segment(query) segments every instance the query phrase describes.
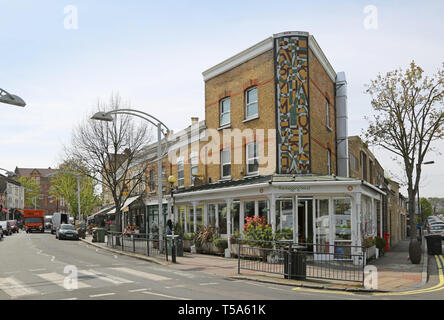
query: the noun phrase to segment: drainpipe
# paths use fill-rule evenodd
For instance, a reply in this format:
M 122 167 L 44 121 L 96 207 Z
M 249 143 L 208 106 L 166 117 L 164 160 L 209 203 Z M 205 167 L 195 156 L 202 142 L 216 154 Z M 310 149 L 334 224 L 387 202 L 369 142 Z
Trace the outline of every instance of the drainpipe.
M 344 72 L 338 72 L 336 78 L 336 113 L 337 133 L 336 137 L 337 151 L 337 165 L 338 171 L 337 175 L 343 177 L 349 177 L 349 164 L 348 141 L 348 127 L 347 104 L 347 83 Z

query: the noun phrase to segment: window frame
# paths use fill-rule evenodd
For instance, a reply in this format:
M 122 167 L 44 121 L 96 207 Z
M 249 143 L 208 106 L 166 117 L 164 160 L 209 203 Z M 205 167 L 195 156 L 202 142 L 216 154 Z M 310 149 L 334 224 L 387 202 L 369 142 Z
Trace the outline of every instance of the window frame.
M 331 175 L 332 174 L 331 165 L 331 150 L 329 149 L 327 149 L 327 171 L 328 175 Z
M 183 159 L 178 159 L 177 164 L 177 179 L 178 187 L 180 188 L 185 186 L 184 181 L 184 163 Z M 182 172 L 182 177 L 180 177 L 180 172 Z M 181 168 L 181 170 L 178 169 Z
M 330 104 L 328 99 L 326 98 L 325 97 L 325 101 L 326 117 L 326 125 L 327 129 L 331 131 L 332 129 L 331 130 L 330 120 L 331 122 L 330 115 L 330 111 L 329 106 Z
M 220 152 L 220 167 L 221 179 L 230 179 L 231 177 L 231 149 L 229 148 L 225 148 L 227 149 L 222 149 Z M 224 152 L 228 152 L 229 154 L 229 162 L 225 163 L 223 161 L 223 154 Z M 223 171 L 225 165 L 229 165 L 230 167 L 230 174 L 226 176 L 224 176 L 224 169 Z
M 259 163 L 258 146 L 257 141 L 255 141 L 247 144 L 246 145 L 246 168 L 247 175 L 255 175 L 259 173 Z M 249 163 L 253 160 L 257 160 L 257 171 L 250 172 L 249 169 Z M 249 148 L 252 145 L 256 147 L 254 147 L 256 152 L 255 157 L 250 158 L 249 155 Z
M 258 117 L 259 116 L 258 99 L 258 90 L 257 86 L 253 86 L 255 87 L 251 87 L 246 90 L 245 91 L 245 120 L 250 120 Z M 248 115 L 248 108 L 252 105 L 254 105 L 255 103 L 257 107 L 257 111 L 256 113 L 252 115 Z M 252 90 L 256 90 L 256 99 L 254 102 L 250 102 L 249 99 L 249 95 L 248 97 L 249 92 L 254 91 Z
M 194 178 L 196 177 L 193 177 L 193 169 L 196 169 L 196 174 L 198 174 L 198 165 L 199 163 L 198 154 L 194 152 L 190 154 L 190 179 L 191 185 L 194 185 Z M 192 161 L 195 160 L 197 161 Z
M 231 124 L 231 97 L 226 97 L 222 99 L 221 99 L 219 103 L 219 125 L 220 127 L 227 126 Z M 227 112 L 223 112 L 223 104 L 225 101 L 229 101 L 229 111 Z M 225 115 L 228 114 L 228 122 L 226 123 L 222 123 L 222 119 L 224 115 Z

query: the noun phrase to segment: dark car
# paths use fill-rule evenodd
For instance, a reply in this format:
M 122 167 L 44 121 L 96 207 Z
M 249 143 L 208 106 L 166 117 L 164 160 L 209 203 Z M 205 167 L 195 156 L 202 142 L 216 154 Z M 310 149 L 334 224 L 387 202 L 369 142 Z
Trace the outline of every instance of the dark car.
M 18 223 L 17 225 L 17 220 L 8 220 L 8 223 L 9 221 L 11 227 L 12 233 L 17 233 L 19 232 Z
M 69 224 L 62 224 L 58 229 L 56 232 L 56 238 L 60 240 L 64 239 L 68 239 L 79 240 L 79 236 L 78 233 L 73 225 Z
M 3 231 L 3 229 L 1 225 L 0 226 L 0 240 L 2 240 L 4 236 Z

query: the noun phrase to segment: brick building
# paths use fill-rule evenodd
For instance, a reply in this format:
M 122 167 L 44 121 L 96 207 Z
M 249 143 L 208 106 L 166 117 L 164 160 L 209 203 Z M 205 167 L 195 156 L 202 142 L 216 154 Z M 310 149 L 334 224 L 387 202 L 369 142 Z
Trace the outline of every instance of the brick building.
M 29 177 L 35 180 L 40 186 L 39 196 L 34 199 L 35 207 L 34 205 L 30 206 L 25 205 L 24 209 L 26 210 L 35 208 L 39 209 L 44 210 L 44 215 L 51 215 L 55 212 L 68 212 L 68 208 L 65 202 L 64 198 L 55 198 L 51 196 L 49 192 L 51 187 L 50 177 L 48 177 L 49 174 L 53 174 L 57 172 L 57 169 L 47 168 L 20 168 L 16 167 L 15 171 L 14 171 L 17 177 Z M 27 192 L 25 189 L 25 194 Z

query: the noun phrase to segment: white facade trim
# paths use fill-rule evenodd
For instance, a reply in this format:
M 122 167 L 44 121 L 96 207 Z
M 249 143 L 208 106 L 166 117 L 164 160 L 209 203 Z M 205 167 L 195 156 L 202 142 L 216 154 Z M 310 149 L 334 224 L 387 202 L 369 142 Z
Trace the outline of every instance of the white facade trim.
M 258 43 L 235 55 L 208 69 L 202 73 L 204 81 L 207 81 L 240 65 L 274 48 L 274 39 L 283 36 L 304 36 L 308 37 L 308 44 L 313 53 L 319 61 L 332 81 L 336 82 L 336 73 L 325 55 L 315 39 L 313 35 L 311 35 L 307 32 L 291 31 L 293 32 L 285 32 L 276 34 Z

